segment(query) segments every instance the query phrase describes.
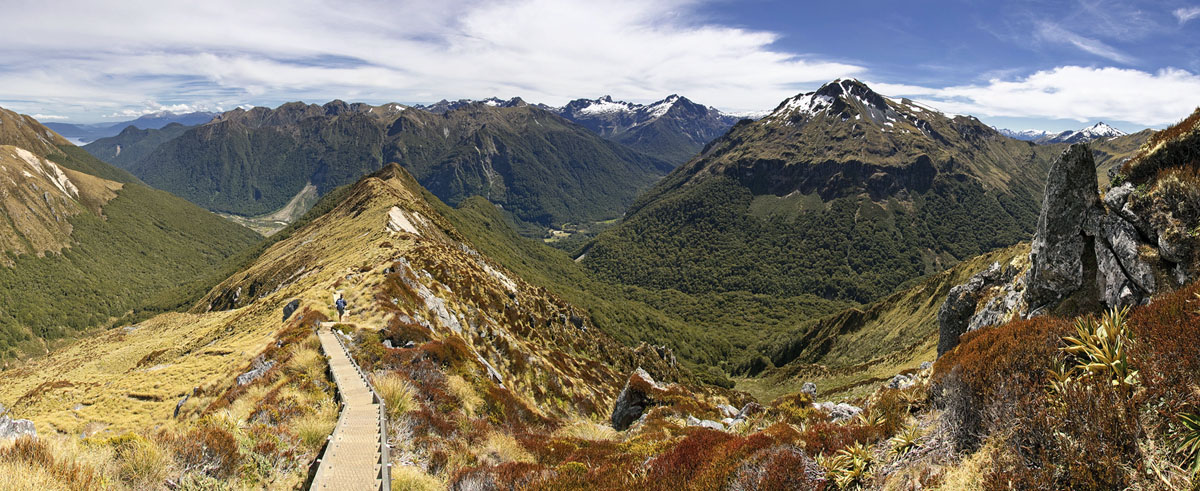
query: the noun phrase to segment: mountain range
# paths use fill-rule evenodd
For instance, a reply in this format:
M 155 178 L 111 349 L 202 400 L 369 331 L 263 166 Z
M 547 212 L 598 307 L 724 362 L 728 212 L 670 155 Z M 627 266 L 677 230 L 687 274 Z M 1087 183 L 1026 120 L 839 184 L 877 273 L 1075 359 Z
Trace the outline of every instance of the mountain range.
M 776 295 L 813 294 L 827 298 L 866 301 L 880 297 L 908 279 L 940 271 L 959 261 L 1018 242 L 1031 233 L 1047 162 L 1055 149 L 1007 138 L 972 117 L 951 117 L 905 99 L 888 99 L 856 80 L 840 80 L 784 101 L 769 115 L 757 121 L 743 121 L 685 165 L 679 167 L 633 204 L 622 223 L 601 235 L 582 252 L 582 262 L 607 279 L 654 288 L 677 288 L 686 292 L 745 290 Z
M 211 120 L 218 113 L 206 112 L 176 113 L 168 111 L 160 111 L 141 116 L 132 120 L 110 123 L 77 124 L 71 123 L 48 122 L 44 125 L 72 142 L 82 144 L 103 138 L 117 135 L 127 128 L 132 127 L 143 130 L 150 129 L 159 129 L 173 123 L 189 126 L 202 124 Z
M 1064 143 L 1068 144 L 1077 143 L 1085 143 L 1103 139 L 1111 139 L 1127 135 L 1127 133 L 1112 127 L 1102 122 L 1098 122 L 1094 125 L 1080 130 L 1069 130 L 1057 133 L 1043 130 L 1029 130 L 1017 131 L 1005 129 L 995 128 L 1000 133 L 1011 138 L 1043 144 Z
M 155 186 L 171 191 L 211 210 L 238 216 L 267 218 L 266 232 L 276 229 L 297 213 L 284 211 L 312 186 L 319 196 L 391 161 L 400 162 L 441 198 L 453 204 L 478 193 L 507 210 L 516 220 L 541 228 L 590 223 L 617 218 L 638 193 L 732 125 L 734 118 L 675 95 L 652 105 L 577 100 L 562 108 L 528 105 L 520 98 L 446 101 L 424 106 L 346 104 L 338 100 L 320 107 L 291 103 L 272 110 L 261 108 L 229 111 L 196 128 L 172 124 L 159 129 L 126 128 L 121 134 L 89 143 L 85 149 L 102 159 L 126 169 Z M 597 111 L 598 102 L 622 107 L 620 111 Z
M 472 103 L 439 113 L 393 104 L 373 106 L 335 101 L 322 106 L 288 103 L 275 109 L 259 108 L 226 112 L 207 124 L 185 130 L 173 139 L 166 129 L 93 142 L 88 149 L 121 165 L 150 184 L 175 193 L 211 210 L 249 216 L 273 213 L 312 185 L 320 196 L 382 167 L 386 162 L 400 162 L 439 197 L 454 204 L 472 195 L 483 195 L 521 221 L 546 226 L 572 222 L 590 222 L 618 217 L 629 201 L 671 168 L 667 163 L 606 140 L 547 111 L 521 103 L 507 106 Z M 165 140 L 150 150 L 139 150 L 137 160 L 121 158 L 114 149 L 157 139 Z

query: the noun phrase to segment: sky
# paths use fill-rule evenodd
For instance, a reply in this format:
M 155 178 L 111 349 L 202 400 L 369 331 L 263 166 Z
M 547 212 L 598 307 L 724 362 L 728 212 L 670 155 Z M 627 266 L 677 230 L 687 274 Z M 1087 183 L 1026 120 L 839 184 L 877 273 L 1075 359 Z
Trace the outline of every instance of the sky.
M 997 127 L 1062 131 L 1102 121 L 1127 131 L 1172 124 L 1200 105 L 1200 1 L 868 1 L 808 2 L 764 0 L 338 0 L 161 2 L 130 0 L 121 2 L 1 0 L 6 22 L 0 33 L 0 106 L 50 121 L 94 122 L 127 120 L 154 111 L 226 110 L 249 105 L 275 106 L 293 100 L 421 103 L 447 99 L 519 96 L 530 102 L 560 105 L 572 99 L 606 96 L 645 104 L 674 93 L 731 112 L 769 111 L 786 98 L 844 76 L 860 79 L 885 96 L 912 98 L 948 113 L 973 115 Z

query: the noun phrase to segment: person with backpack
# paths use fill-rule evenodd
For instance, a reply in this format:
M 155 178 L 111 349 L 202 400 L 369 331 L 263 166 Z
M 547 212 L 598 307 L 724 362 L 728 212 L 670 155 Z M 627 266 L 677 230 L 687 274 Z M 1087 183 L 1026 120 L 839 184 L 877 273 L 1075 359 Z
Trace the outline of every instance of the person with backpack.
M 338 312 L 338 319 L 340 323 L 343 320 L 347 303 L 343 296 L 339 293 L 338 297 L 335 303 L 335 306 Z

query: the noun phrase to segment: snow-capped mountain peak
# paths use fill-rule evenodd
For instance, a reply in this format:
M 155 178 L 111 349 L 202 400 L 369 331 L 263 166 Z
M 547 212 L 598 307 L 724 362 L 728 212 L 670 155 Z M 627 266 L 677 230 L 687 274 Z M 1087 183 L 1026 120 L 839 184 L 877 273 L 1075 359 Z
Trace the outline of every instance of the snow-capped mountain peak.
M 1077 134 L 1084 135 L 1092 139 L 1108 137 L 1123 136 L 1128 134 L 1120 130 L 1112 127 L 1102 122 L 1098 122 L 1097 124 L 1079 131 Z

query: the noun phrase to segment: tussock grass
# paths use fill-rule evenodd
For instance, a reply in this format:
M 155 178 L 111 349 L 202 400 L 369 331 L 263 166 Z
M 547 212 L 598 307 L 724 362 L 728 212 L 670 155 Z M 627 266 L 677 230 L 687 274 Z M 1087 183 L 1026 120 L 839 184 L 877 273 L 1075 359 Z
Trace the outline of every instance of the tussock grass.
M 391 489 L 395 491 L 438 491 L 446 488 L 444 483 L 439 479 L 424 472 L 415 466 L 402 465 L 393 467 L 391 474 Z
M 414 397 L 415 390 L 411 384 L 400 375 L 390 372 L 372 376 L 372 383 L 386 403 L 389 419 L 401 416 L 416 408 Z
M 304 374 L 311 380 L 319 380 L 325 378 L 325 371 L 327 364 L 324 356 L 318 349 L 311 346 L 313 339 L 319 344 L 319 339 L 313 337 L 301 345 L 293 346 L 289 365 Z
M 591 441 L 600 441 L 617 440 L 619 436 L 618 432 L 608 425 L 602 425 L 587 421 L 582 421 L 574 424 L 566 425 L 557 430 L 554 435 L 560 438 L 576 438 Z
M 61 483 L 46 470 L 41 467 L 22 462 L 14 462 L 0 461 L 0 491 L 25 491 L 29 490 L 52 491 L 64 491 L 71 489 Z
M 447 386 L 451 394 L 457 398 L 461 404 L 463 409 L 468 415 L 476 415 L 476 410 L 484 404 L 484 400 L 478 394 L 472 385 L 459 375 L 447 375 L 446 380 Z
M 484 460 L 496 463 L 517 462 L 534 463 L 535 459 L 513 436 L 498 432 L 490 433 L 476 453 Z
M 338 414 L 337 404 L 330 398 L 320 400 L 315 409 L 293 420 L 291 427 L 305 447 L 314 451 L 319 450 L 336 425 Z

